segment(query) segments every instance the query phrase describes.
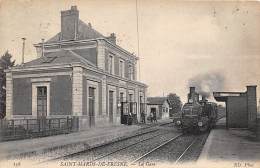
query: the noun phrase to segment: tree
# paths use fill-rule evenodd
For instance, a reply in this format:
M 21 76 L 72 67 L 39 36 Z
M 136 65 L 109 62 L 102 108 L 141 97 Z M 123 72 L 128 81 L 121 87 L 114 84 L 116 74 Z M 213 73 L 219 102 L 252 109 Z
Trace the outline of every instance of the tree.
M 5 117 L 6 98 L 6 75 L 4 71 L 4 70 L 9 68 L 15 65 L 15 59 L 14 61 L 10 60 L 12 59 L 12 56 L 7 50 L 4 55 L 1 56 L 0 61 L 0 117 L 1 119 Z
M 181 111 L 182 103 L 179 96 L 178 95 L 174 93 L 170 93 L 167 97 L 170 107 L 169 115 L 172 116 L 176 113 L 180 112 Z

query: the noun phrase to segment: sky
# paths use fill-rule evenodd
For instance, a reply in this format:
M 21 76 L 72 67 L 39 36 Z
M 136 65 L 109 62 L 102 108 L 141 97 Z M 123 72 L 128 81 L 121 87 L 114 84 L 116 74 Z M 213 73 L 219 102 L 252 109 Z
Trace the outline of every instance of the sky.
M 117 39 L 117 44 L 129 51 L 138 55 L 137 26 L 137 17 L 138 19 L 140 69 L 138 69 L 138 78 L 149 86 L 148 91 L 148 96 L 165 96 L 171 92 L 175 93 L 180 96 L 182 101 L 185 103 L 189 85 L 194 83 L 198 79 L 202 80 L 207 91 L 246 91 L 246 85 L 257 85 L 258 99 L 260 94 L 260 2 L 216 2 L 211 1 L 195 2 L 187 2 L 164 0 L 97 0 L 93 1 L 87 0 L 78 1 L 58 0 L 54 1 L 50 0 L 0 0 L 0 52 L 1 56 L 7 49 L 13 56 L 17 63 L 21 63 L 22 47 L 22 37 L 26 37 L 25 58 L 26 62 L 36 58 L 36 51 L 32 44 L 40 42 L 42 38 L 48 39 L 60 31 L 60 11 L 70 9 L 70 6 L 76 5 L 79 11 L 80 19 L 86 23 L 90 22 L 93 28 L 105 35 L 112 33 L 116 33 Z M 136 12 L 136 3 L 137 1 L 138 16 Z

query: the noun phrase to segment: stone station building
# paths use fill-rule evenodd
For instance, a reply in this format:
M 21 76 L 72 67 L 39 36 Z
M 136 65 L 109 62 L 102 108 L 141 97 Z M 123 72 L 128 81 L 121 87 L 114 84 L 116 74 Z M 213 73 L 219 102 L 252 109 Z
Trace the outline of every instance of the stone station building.
M 72 6 L 70 10 L 61 11 L 61 31 L 49 40 L 33 45 L 36 47 L 38 58 L 34 60 L 12 68 L 6 71 L 6 89 L 7 93 L 6 104 L 6 119 L 23 118 L 23 119 L 32 118 L 39 118 L 43 117 L 47 118 L 79 116 L 80 126 L 82 129 L 95 126 L 104 126 L 108 124 L 120 124 L 122 108 L 128 112 L 135 114 L 138 121 L 140 120 L 140 111 L 144 110 L 145 105 L 147 85 L 136 80 L 137 73 L 136 66 L 138 59 L 137 57 L 116 44 L 116 37 L 114 33 L 106 37 L 92 28 L 91 24 L 86 24 L 79 19 L 79 12 L 76 6 Z

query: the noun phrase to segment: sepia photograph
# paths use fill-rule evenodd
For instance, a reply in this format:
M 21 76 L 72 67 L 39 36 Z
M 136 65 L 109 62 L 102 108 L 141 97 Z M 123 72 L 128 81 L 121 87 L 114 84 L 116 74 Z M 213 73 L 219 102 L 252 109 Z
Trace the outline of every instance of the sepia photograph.
M 114 167 L 155 168 L 159 167 L 180 168 L 260 168 L 260 1 L 216 0 L 191 1 L 166 0 L 0 0 L 0 168 L 59 168 L 86 167 L 107 168 Z

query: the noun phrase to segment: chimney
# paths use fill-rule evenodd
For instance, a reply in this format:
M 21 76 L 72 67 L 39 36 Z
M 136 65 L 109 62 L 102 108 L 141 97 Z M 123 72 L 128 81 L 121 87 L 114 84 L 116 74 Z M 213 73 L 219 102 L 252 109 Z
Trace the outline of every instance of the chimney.
M 190 87 L 190 94 L 194 94 L 195 92 L 195 87 Z
M 111 43 L 116 44 L 116 37 L 115 33 L 111 33 L 110 36 L 107 37 L 107 38 Z
M 190 87 L 190 92 L 188 94 L 188 102 L 191 103 L 198 102 L 199 100 L 199 94 L 195 92 L 195 87 Z
M 44 39 L 42 39 L 42 44 L 41 49 L 42 47 L 41 53 L 42 51 L 41 56 L 44 57 Z
M 77 6 L 71 6 L 71 9 L 69 10 L 61 11 L 61 40 L 75 40 L 77 39 L 78 29 L 79 15 L 79 11 L 77 10 Z
M 25 42 L 26 38 L 22 38 L 23 42 L 22 53 L 22 64 L 24 64 L 24 58 L 25 46 Z
M 205 96 L 203 94 L 202 96 L 202 100 L 200 101 L 204 102 L 208 101 L 207 100 Z

